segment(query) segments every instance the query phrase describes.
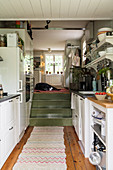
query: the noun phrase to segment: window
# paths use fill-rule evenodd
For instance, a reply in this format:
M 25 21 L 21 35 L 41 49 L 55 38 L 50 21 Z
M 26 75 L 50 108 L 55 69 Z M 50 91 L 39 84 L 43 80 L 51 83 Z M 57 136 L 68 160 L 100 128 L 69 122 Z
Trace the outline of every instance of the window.
M 56 55 L 45 55 L 45 72 L 51 73 L 51 74 L 55 73 L 55 74 L 63 72 L 63 56 L 62 55 L 58 55 L 54 54 Z

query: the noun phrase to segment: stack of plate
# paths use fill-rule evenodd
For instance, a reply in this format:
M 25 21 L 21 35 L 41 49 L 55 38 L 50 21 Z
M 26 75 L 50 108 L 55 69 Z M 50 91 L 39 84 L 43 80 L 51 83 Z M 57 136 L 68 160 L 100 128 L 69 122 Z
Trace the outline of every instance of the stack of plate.
M 113 29 L 112 28 L 108 28 L 107 27 L 103 28 L 100 28 L 98 31 L 98 35 L 97 33 L 99 41 L 102 41 L 105 37 L 107 32 L 112 32 Z

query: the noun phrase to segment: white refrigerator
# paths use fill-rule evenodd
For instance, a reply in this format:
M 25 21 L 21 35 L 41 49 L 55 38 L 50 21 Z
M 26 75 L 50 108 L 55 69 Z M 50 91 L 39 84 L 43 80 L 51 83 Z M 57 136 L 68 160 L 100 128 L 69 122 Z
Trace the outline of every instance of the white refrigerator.
M 24 66 L 24 62 L 22 50 L 18 47 L 0 47 L 0 56 L 2 57 L 3 61 L 0 62 L 0 84 L 2 84 L 4 93 L 5 92 L 8 92 L 8 94 L 20 94 L 20 105 L 19 122 L 19 134 L 20 138 L 21 138 L 23 134 L 26 127 L 26 122 L 25 99 L 25 79 Z

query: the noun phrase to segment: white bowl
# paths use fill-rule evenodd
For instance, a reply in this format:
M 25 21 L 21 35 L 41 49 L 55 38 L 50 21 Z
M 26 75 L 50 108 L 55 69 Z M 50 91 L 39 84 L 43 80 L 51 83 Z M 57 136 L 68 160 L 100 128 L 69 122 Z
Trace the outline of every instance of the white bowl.
M 98 32 L 107 31 L 112 31 L 113 29 L 111 28 L 104 27 L 99 29 L 98 28 Z
M 106 37 L 106 33 L 101 33 L 103 34 L 99 34 L 98 37 L 99 41 L 101 41 Z
M 109 47 L 106 49 L 106 53 L 113 53 L 113 47 Z
M 106 52 L 107 51 L 100 51 L 98 52 L 100 56 L 101 57 L 105 56 Z
M 106 94 L 104 95 L 95 95 L 96 99 L 99 100 L 104 100 L 106 96 Z

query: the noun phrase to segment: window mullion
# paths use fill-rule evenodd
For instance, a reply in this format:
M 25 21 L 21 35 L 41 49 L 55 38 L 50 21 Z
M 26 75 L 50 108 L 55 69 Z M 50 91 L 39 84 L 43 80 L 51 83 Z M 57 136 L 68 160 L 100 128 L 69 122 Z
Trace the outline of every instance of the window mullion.
M 55 55 L 53 55 L 53 73 L 55 73 Z

